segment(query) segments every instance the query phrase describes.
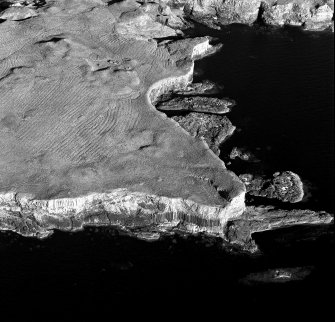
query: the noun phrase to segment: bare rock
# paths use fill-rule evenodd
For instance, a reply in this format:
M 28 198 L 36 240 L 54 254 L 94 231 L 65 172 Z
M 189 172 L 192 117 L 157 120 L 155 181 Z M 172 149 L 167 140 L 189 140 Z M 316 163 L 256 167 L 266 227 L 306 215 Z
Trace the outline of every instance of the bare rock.
M 233 220 L 228 223 L 225 233 L 227 240 L 232 243 L 236 243 L 255 251 L 257 248 L 252 239 L 252 233 L 259 232 L 300 225 L 318 225 L 329 224 L 334 221 L 334 216 L 323 211 L 316 212 L 309 210 L 298 210 L 300 209 L 290 210 L 276 209 L 270 206 L 264 207 L 259 207 L 249 206 L 244 213 L 239 219 Z
M 260 17 L 266 24 L 270 25 L 281 26 L 285 25 L 302 26 L 306 29 L 311 30 L 323 30 L 328 28 L 332 25 L 332 21 L 334 12 L 334 1 L 325 1 L 309 0 L 305 1 L 297 0 L 292 0 L 290 1 L 279 1 L 275 2 L 271 1 L 263 2 Z
M 231 100 L 223 99 L 208 97 L 199 97 L 196 96 L 192 97 L 177 97 L 172 99 L 168 101 L 162 102 L 156 106 L 158 110 L 165 111 L 176 111 L 195 112 L 199 112 L 217 114 L 224 114 L 230 112 L 231 108 L 235 103 Z
M 334 6 L 330 7 L 330 3 L 315 7 L 315 8 L 311 10 L 311 16 L 305 23 L 304 27 L 308 30 L 315 30 L 315 31 L 327 29 L 328 28 L 333 31 L 334 21 L 333 22 L 334 12 Z
M 244 161 L 253 162 L 260 162 L 260 160 L 258 159 L 250 152 L 245 148 L 242 148 L 234 147 L 229 155 L 230 159 L 234 160 L 234 159 L 238 158 Z
M 165 93 L 158 98 L 154 103 L 156 105 L 162 102 L 165 102 L 173 99 L 175 95 L 173 94 L 175 94 L 179 95 L 183 97 L 187 96 L 208 95 L 212 95 L 219 94 L 221 91 L 223 87 L 215 83 L 208 80 L 207 80 L 197 83 L 193 83 L 188 84 L 183 88 L 179 90 L 174 91 L 173 93 L 169 92 Z M 234 105 L 235 101 L 228 99 L 225 100 L 229 101 L 228 100 Z
M 190 113 L 185 116 L 173 116 L 172 119 L 177 122 L 183 128 L 194 137 L 198 137 L 204 140 L 212 151 L 217 155 L 220 153 L 219 146 L 226 138 L 233 134 L 235 128 L 229 120 L 229 119 L 224 116 L 216 115 L 212 115 L 201 113 Z
M 218 2 L 218 5 L 216 9 L 218 13 L 218 22 L 224 25 L 234 23 L 250 24 L 254 23 L 257 19 L 261 2 L 260 0 L 250 0 L 246 1 L 242 0 L 228 0 L 226 1 Z
M 133 231 L 147 236 L 150 240 L 151 236 L 156 236 L 160 233 L 175 229 L 191 233 L 204 232 L 209 234 L 222 236 L 223 230 L 229 217 L 229 211 L 219 206 L 210 206 L 202 205 L 192 201 L 179 198 L 170 198 L 138 192 L 132 192 L 127 189 L 115 189 L 104 193 L 92 193 L 81 197 L 38 200 L 27 194 L 8 193 L 0 195 L 0 229 L 14 231 L 24 236 L 32 236 L 42 238 L 50 236 L 54 229 L 65 231 L 75 231 L 80 230 L 87 226 L 117 226 L 129 232 Z
M 228 0 L 224 1 L 206 0 L 200 1 L 194 0 L 190 0 L 186 2 L 184 11 L 194 19 L 199 20 L 208 24 L 212 24 L 219 23 L 223 25 L 234 23 L 239 23 L 250 24 L 254 23 L 257 19 L 259 10 L 261 4 L 261 0 L 250 0 L 246 1 L 242 0 Z
M 181 91 L 177 92 L 176 93 L 180 95 L 189 95 L 187 96 L 196 95 L 206 95 L 217 94 L 221 91 L 223 87 L 213 82 L 208 80 L 205 80 L 199 83 L 193 83 L 189 84 L 186 88 Z
M 275 173 L 271 179 L 267 179 L 249 174 L 244 174 L 239 176 L 242 181 L 246 184 L 247 189 L 247 193 L 251 195 L 269 198 L 275 198 L 285 202 L 297 203 L 303 199 L 304 194 L 302 181 L 298 175 L 290 171 L 285 171 L 281 173 Z
M 331 29 L 333 25 L 334 0 L 281 0 L 277 1 L 273 0 L 222 0 L 218 1 L 214 0 L 169 0 L 169 4 L 178 3 L 184 3 L 183 10 L 185 15 L 212 28 L 219 29 L 220 26 L 235 23 L 241 23 L 250 25 L 257 22 L 262 22 L 268 25 L 279 26 L 289 25 L 292 26 L 301 26 L 309 30 L 320 30 Z
M 0 19 L 4 20 L 8 20 L 17 21 L 24 20 L 32 17 L 36 17 L 38 15 L 36 11 L 33 9 L 26 7 L 17 6 L 13 6 L 3 11 L 0 15 Z
M 263 7 L 263 11 L 262 18 L 265 23 L 269 25 L 276 25 L 280 26 L 287 25 L 292 25 L 299 26 L 303 25 L 306 20 L 310 18 L 310 6 L 308 2 L 299 4 L 292 1 L 288 2 L 285 2 L 281 4 L 277 4 L 271 5 L 264 3 Z
M 179 33 L 177 31 L 166 25 L 165 20 L 157 19 L 156 15 L 154 10 L 149 10 L 145 8 L 140 7 L 134 10 L 123 12 L 117 22 L 116 27 L 117 32 L 121 35 L 128 38 L 144 39 L 157 38 L 172 37 L 177 35 Z

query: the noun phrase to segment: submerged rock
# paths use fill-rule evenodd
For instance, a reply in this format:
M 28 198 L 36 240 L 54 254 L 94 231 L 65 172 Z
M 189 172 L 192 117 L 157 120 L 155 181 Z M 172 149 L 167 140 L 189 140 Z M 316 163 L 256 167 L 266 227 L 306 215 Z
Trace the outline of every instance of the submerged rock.
M 260 22 L 268 25 L 281 26 L 285 25 L 296 26 L 302 26 L 306 29 L 311 30 L 324 30 L 333 27 L 334 0 L 327 0 L 323 1 L 317 0 L 281 0 L 277 1 L 273 0 L 227 0 L 223 1 L 209 0 L 169 0 L 169 3 L 184 3 L 184 14 L 189 17 L 212 28 L 220 29 L 220 26 L 235 23 L 240 23 L 249 25 Z
M 177 122 L 183 128 L 194 137 L 198 137 L 202 139 L 206 142 L 208 146 L 215 154 L 219 155 L 220 151 L 219 146 L 226 138 L 233 134 L 235 127 L 229 120 L 227 117 L 218 115 L 213 115 L 201 113 L 190 113 L 185 116 L 173 116 L 172 119 Z
M 311 274 L 313 267 L 309 266 L 304 267 L 292 267 L 282 268 L 270 269 L 265 271 L 252 273 L 239 280 L 242 283 L 251 285 L 261 283 L 284 283 L 292 281 L 304 280 L 307 276 Z
M 244 161 L 253 162 L 260 162 L 260 160 L 258 159 L 250 152 L 245 148 L 242 148 L 234 147 L 231 152 L 229 156 L 229 158 L 233 160 L 237 158 L 238 158 Z
M 244 174 L 239 176 L 241 180 L 245 183 L 247 189 L 247 193 L 251 195 L 256 196 L 270 198 L 275 198 L 285 202 L 297 203 L 303 199 L 304 194 L 302 181 L 298 175 L 290 171 L 285 171 L 281 173 L 275 173 L 271 179 L 267 179 L 249 174 Z
M 168 101 L 162 102 L 156 106 L 158 110 L 165 111 L 176 111 L 195 112 L 199 112 L 217 114 L 224 114 L 230 112 L 230 108 L 236 104 L 231 100 L 223 99 L 208 97 L 199 97 L 196 96 L 192 97 L 177 97 L 172 99 Z
M 8 20 L 17 21 L 24 20 L 38 15 L 36 11 L 33 9 L 26 7 L 14 6 L 7 9 L 0 13 L 0 19 L 4 20 Z

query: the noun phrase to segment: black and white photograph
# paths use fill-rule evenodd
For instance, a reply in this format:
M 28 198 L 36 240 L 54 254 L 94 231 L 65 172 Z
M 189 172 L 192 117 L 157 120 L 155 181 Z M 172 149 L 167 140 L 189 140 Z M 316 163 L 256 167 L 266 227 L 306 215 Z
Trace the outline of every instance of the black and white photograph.
M 334 0 L 0 0 L 0 311 L 2 321 L 30 320 L 59 321 L 85 321 L 93 314 L 91 321 L 111 321 L 134 314 L 137 320 L 152 317 L 159 321 L 171 315 L 176 320 L 190 321 L 204 314 L 204 320 L 232 321 L 260 319 L 271 321 L 283 314 L 285 322 L 297 314 L 302 322 L 316 314 L 319 322 L 330 320 L 335 299 L 334 202 Z

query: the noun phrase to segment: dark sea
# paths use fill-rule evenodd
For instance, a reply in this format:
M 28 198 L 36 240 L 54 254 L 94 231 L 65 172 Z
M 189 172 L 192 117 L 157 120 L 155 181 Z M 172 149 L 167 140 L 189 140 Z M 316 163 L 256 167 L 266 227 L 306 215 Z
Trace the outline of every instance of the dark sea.
M 239 25 L 218 31 L 214 31 L 202 26 L 189 33 L 198 35 L 211 35 L 224 45 L 220 52 L 196 63 L 194 82 L 204 79 L 211 80 L 225 87 L 220 96 L 235 99 L 237 104 L 227 116 L 238 129 L 230 140 L 222 145 L 220 157 L 227 163 L 229 154 L 233 147 L 245 148 L 261 162 L 251 163 L 237 160 L 226 166 L 238 174 L 249 173 L 270 176 L 277 171 L 293 171 L 300 176 L 306 188 L 306 197 L 302 203 L 297 204 L 297 208 L 306 208 L 334 212 L 334 56 L 334 35 L 329 32 L 305 32 L 298 28 L 267 29 L 263 27 L 253 28 Z M 257 200 L 261 203 L 266 200 Z
M 207 320 L 216 312 L 221 320 L 233 315 L 238 322 L 242 315 L 266 317 L 269 309 L 273 315 L 282 314 L 289 316 L 293 310 L 302 316 L 302 312 L 318 314 L 319 318 L 332 311 L 334 287 L 334 226 L 306 226 L 255 234 L 254 238 L 262 252 L 253 256 L 223 244 L 221 240 L 200 236 L 168 236 L 156 242 L 147 242 L 130 237 L 113 228 L 89 228 L 77 233 L 64 233 L 56 231 L 52 237 L 42 240 L 21 237 L 11 232 L 0 232 L 0 309 L 11 309 L 12 317 L 22 313 L 29 317 L 36 317 L 45 312 L 47 321 L 56 313 L 62 313 L 64 318 L 74 315 L 105 312 L 111 321 L 120 312 L 124 318 L 131 314 L 157 317 L 188 315 L 205 315 Z M 282 204 L 278 206 L 334 211 L 333 197 L 334 191 L 334 96 L 333 34 L 326 32 L 304 32 L 297 29 L 275 29 L 253 28 L 237 25 L 215 32 L 198 25 L 192 36 L 211 35 L 224 44 L 222 50 L 214 55 L 196 62 L 194 81 L 209 79 L 224 86 L 219 96 L 232 98 L 238 103 L 227 116 L 237 128 L 236 133 L 222 145 L 220 157 L 226 162 L 228 168 L 239 173 L 254 173 L 270 175 L 277 171 L 290 170 L 299 174 L 308 188 L 306 201 L 293 205 Z M 258 164 L 229 159 L 228 155 L 234 146 L 247 149 L 259 159 Z M 299 275 L 294 281 L 278 282 L 269 276 L 278 269 L 292 269 Z M 262 204 L 265 200 L 247 200 Z M 161 315 L 153 315 L 158 310 Z

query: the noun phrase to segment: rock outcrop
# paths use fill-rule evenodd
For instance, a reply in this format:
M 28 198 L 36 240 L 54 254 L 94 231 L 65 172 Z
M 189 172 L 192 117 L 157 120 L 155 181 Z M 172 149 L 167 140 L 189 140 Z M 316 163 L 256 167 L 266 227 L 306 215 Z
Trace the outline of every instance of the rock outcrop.
M 290 171 L 285 171 L 281 173 L 277 171 L 271 179 L 267 179 L 249 174 L 244 174 L 239 176 L 242 181 L 246 184 L 248 194 L 255 196 L 270 198 L 275 198 L 285 202 L 297 203 L 303 199 L 304 193 L 302 181 L 298 175 Z
M 5 10 L 5 11 L 0 14 L 0 19 L 4 20 L 8 20 L 17 21 L 24 20 L 29 18 L 34 17 L 38 15 L 36 11 L 30 8 L 26 7 L 12 7 Z
M 191 16 L 197 20 L 203 21 L 213 21 L 213 23 L 225 25 L 227 24 L 236 23 L 251 24 L 256 21 L 259 13 L 259 9 L 261 4 L 261 0 L 249 0 L 245 1 L 241 0 L 204 0 L 200 1 L 196 0 L 186 1 L 185 10 L 186 14 Z
M 279 26 L 287 25 L 294 26 L 302 26 L 306 29 L 311 30 L 321 30 L 333 28 L 334 0 L 278 0 L 280 1 L 269 0 L 184 0 L 184 11 L 185 15 L 210 27 L 219 28 L 223 25 L 234 23 L 251 24 L 258 22 L 264 23 L 268 25 Z M 167 2 L 172 6 L 175 2 L 180 4 L 180 0 L 171 0 Z
M 179 198 L 170 198 L 142 193 L 131 192 L 125 189 L 117 189 L 107 193 L 93 193 L 82 197 L 41 200 L 37 200 L 26 194 L 5 193 L 0 195 L 0 229 L 15 231 L 25 236 L 36 236 L 41 238 L 49 236 L 54 229 L 66 231 L 75 231 L 87 226 L 103 226 L 110 225 L 132 230 L 147 228 L 157 231 L 163 232 L 169 229 L 177 228 L 187 232 L 204 232 L 221 236 L 228 219 L 239 215 L 239 203 L 244 201 L 241 195 L 242 200 L 235 200 L 227 207 L 199 205 L 191 200 L 186 200 Z
M 288 1 L 264 2 L 262 4 L 260 19 L 265 23 L 269 25 L 281 26 L 285 25 L 302 26 L 306 29 L 311 30 L 323 30 L 331 27 L 333 23 L 334 5 L 333 1 L 307 1 L 309 0 L 301 1 L 296 0 L 294 1 Z
M 244 161 L 253 162 L 260 162 L 260 160 L 254 155 L 245 148 L 242 148 L 234 147 L 230 153 L 229 156 L 229 158 L 233 160 L 237 158 L 238 158 Z
M 199 112 L 215 114 L 223 114 L 227 113 L 231 111 L 231 107 L 235 105 L 235 104 L 232 100 L 209 97 L 194 96 L 192 97 L 176 97 L 170 100 L 159 103 L 156 108 L 161 111 L 172 111 L 195 112 Z
M 235 128 L 232 124 L 227 117 L 219 115 L 200 113 L 190 113 L 185 116 L 173 116 L 172 119 L 177 122 L 183 128 L 194 137 L 200 138 L 204 140 L 212 151 L 217 155 L 220 153 L 219 146 L 226 138 L 233 134 Z
M 5 20 L 18 21 L 27 19 L 38 15 L 38 9 L 47 3 L 43 0 L 8 0 L 4 1 L 0 0 L 0 21 Z
M 161 46 L 161 48 L 165 48 L 173 58 L 174 56 L 176 67 L 185 72 L 174 76 L 164 78 L 151 85 L 147 92 L 146 97 L 148 104 L 153 105 L 157 104 L 162 96 L 169 96 L 173 93 L 185 90 L 192 81 L 194 68 L 194 60 L 211 54 L 216 50 L 209 44 L 209 40 L 207 37 L 201 38 L 197 37 L 192 39 L 184 39 L 171 42 Z
M 333 29 L 334 4 L 333 0 L 207 0 L 155 0 L 153 1 L 138 1 L 137 5 L 132 3 L 132 12 L 121 12 L 120 20 L 117 27 L 119 32 L 127 37 L 151 38 L 172 37 L 177 35 L 180 30 L 190 27 L 189 18 L 204 24 L 210 27 L 218 29 L 222 26 L 234 23 L 248 24 L 261 23 L 274 26 L 288 25 L 293 26 L 301 26 L 308 30 L 317 30 Z M 43 5 L 46 1 L 36 1 L 8 0 L 0 7 L 3 11 L 0 15 L 0 19 L 7 20 L 23 20 L 38 14 L 38 8 Z M 91 1 L 92 4 L 107 5 L 112 2 L 105 0 Z M 131 1 L 125 0 L 121 3 L 129 5 Z
M 236 243 L 244 247 L 254 251 L 257 250 L 257 246 L 252 239 L 252 235 L 253 233 L 300 225 L 313 225 L 328 224 L 334 222 L 334 216 L 323 211 L 317 212 L 309 210 L 289 210 L 277 209 L 271 206 L 261 207 L 248 206 L 245 212 L 239 219 L 228 222 L 225 234 L 227 240 L 232 243 Z
M 116 29 L 117 33 L 127 38 L 132 39 L 149 39 L 156 38 L 173 37 L 178 35 L 178 29 L 174 29 L 164 23 L 164 21 L 160 21 L 157 17 L 160 17 L 158 9 L 159 9 L 158 4 L 152 3 L 145 6 L 139 6 L 131 11 L 122 12 L 116 25 Z
M 180 95 L 189 95 L 187 96 L 196 95 L 211 95 L 220 93 L 223 87 L 213 82 L 208 80 L 205 80 L 200 83 L 193 83 L 189 84 L 181 91 L 177 91 L 176 93 Z

